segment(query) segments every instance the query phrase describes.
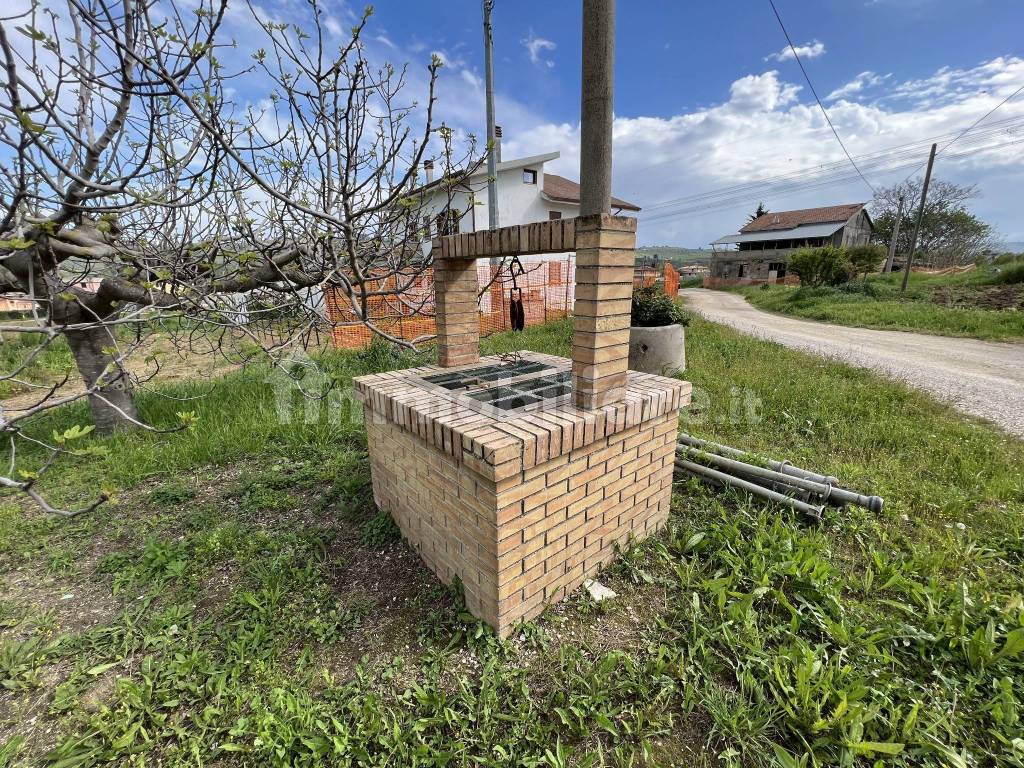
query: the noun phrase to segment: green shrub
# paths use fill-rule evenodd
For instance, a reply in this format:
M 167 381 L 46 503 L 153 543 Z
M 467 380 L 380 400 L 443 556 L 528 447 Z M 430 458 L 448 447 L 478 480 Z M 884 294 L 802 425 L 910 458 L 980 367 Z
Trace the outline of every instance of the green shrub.
M 991 264 L 995 265 L 1012 264 L 1018 262 L 1024 262 L 1024 254 L 1011 252 L 1006 252 L 991 259 Z
M 397 541 L 401 538 L 401 532 L 388 512 L 380 511 L 363 522 L 360 526 L 359 539 L 361 544 L 372 549 L 381 549 L 392 542 Z
M 858 281 L 856 282 L 849 282 L 841 285 L 835 288 L 836 292 L 848 295 L 860 295 L 872 298 L 878 297 L 880 293 L 878 288 L 874 283 L 866 281 Z
M 812 287 L 827 285 L 835 286 L 847 282 L 852 274 L 852 267 L 844 249 L 833 246 L 825 246 L 817 248 L 802 249 L 791 255 L 788 264 L 788 269 L 799 277 L 802 285 Z
M 677 302 L 655 286 L 635 289 L 632 296 L 631 319 L 631 325 L 639 327 L 656 327 L 677 324 L 685 326 L 689 324 L 690 317 Z
M 995 277 L 994 282 L 1001 284 L 1017 284 L 1024 283 L 1024 261 L 1002 269 Z
M 865 244 L 851 247 L 846 249 L 846 254 L 851 266 L 854 275 L 862 275 L 866 278 L 868 274 L 879 270 L 887 255 L 885 248 L 877 244 Z

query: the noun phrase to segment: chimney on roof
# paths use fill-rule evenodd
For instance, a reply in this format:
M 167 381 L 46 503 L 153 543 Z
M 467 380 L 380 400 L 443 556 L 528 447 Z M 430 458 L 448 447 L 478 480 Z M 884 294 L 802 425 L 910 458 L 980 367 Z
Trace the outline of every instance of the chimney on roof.
M 434 181 L 434 165 L 433 160 L 426 160 L 423 164 L 425 174 L 426 178 L 426 183 L 430 183 Z
M 502 130 L 501 126 L 495 125 L 494 145 L 493 149 L 495 156 L 495 160 L 498 164 L 502 161 L 501 156 L 501 150 Z

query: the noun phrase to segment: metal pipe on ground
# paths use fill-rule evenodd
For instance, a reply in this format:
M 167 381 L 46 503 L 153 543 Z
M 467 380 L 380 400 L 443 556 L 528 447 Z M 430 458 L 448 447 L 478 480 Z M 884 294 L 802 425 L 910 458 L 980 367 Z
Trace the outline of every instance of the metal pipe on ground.
M 678 441 L 692 447 L 699 448 L 709 453 L 717 453 L 734 457 L 740 459 L 751 457 L 750 453 L 725 445 L 699 439 L 682 432 L 679 437 Z M 786 474 L 811 480 L 816 482 L 838 484 L 840 480 L 832 476 L 825 476 L 802 469 L 793 465 L 787 460 L 780 462 L 766 459 L 765 463 L 772 469 Z
M 789 507 L 806 515 L 816 521 L 820 523 L 822 512 L 822 507 L 817 507 L 778 492 L 691 461 L 678 458 L 675 462 L 675 467 L 704 478 L 713 480 L 727 486 L 743 490 L 753 495 L 773 501 L 781 505 Z
M 837 478 L 823 475 L 799 468 L 786 461 L 765 460 L 770 469 L 785 475 L 833 486 L 829 498 L 830 502 L 841 504 L 852 504 L 866 508 L 873 512 L 880 513 L 884 505 L 884 498 L 877 496 L 866 496 L 841 487 Z M 729 446 L 699 439 L 684 433 L 677 438 L 679 443 L 702 450 L 704 453 L 730 456 L 739 459 L 750 458 L 751 454 Z
M 807 491 L 821 497 L 822 502 L 828 501 L 831 495 L 837 489 L 833 485 L 817 482 L 742 462 L 687 446 L 678 446 L 677 455 L 684 454 L 691 458 L 712 464 L 723 470 L 728 470 L 733 474 L 737 474 L 755 477 L 776 483 Z

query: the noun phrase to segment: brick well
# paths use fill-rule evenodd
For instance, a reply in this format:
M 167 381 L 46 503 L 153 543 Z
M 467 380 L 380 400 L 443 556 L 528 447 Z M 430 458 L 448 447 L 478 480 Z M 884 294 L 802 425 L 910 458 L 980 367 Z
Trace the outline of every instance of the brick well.
M 375 502 L 390 514 L 427 565 L 447 584 L 457 577 L 463 582 L 467 608 L 506 637 L 518 620 L 533 618 L 596 574 L 630 538 L 640 539 L 662 528 L 668 518 L 679 407 L 689 401 L 690 383 L 628 370 L 617 383 L 617 400 L 594 408 L 579 408 L 569 396 L 536 409 L 498 413 L 458 394 L 426 384 L 424 377 L 452 367 L 429 366 L 357 378 L 355 387 L 364 404 Z M 571 360 L 528 352 L 522 358 L 548 364 L 557 371 L 574 371 Z M 500 362 L 499 358 L 482 358 L 467 367 Z
M 439 365 L 356 378 L 355 388 L 364 405 L 375 502 L 392 515 L 408 541 L 443 582 L 462 581 L 468 609 L 506 637 L 518 621 L 533 618 L 582 584 L 613 558 L 617 548 L 659 530 L 668 518 L 679 408 L 690 401 L 690 383 L 628 370 L 630 303 L 636 233 L 636 219 L 598 214 L 442 237 L 433 241 Z M 577 253 L 572 360 L 530 352 L 512 359 L 479 358 L 476 259 L 569 251 Z

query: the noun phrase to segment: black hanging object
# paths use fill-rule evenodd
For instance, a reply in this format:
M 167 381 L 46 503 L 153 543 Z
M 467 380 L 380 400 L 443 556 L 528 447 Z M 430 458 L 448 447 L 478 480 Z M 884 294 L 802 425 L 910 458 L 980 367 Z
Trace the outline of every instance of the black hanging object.
M 513 331 L 523 331 L 525 327 L 525 315 L 522 297 L 522 289 L 515 287 L 510 290 L 509 304 L 510 318 L 510 326 Z M 514 295 L 517 291 L 518 295 Z
M 509 299 L 510 326 L 513 331 L 523 331 L 525 327 L 525 314 L 522 297 L 522 289 L 518 287 L 517 281 L 517 277 L 526 273 L 518 255 L 513 255 L 509 270 L 512 282 Z

